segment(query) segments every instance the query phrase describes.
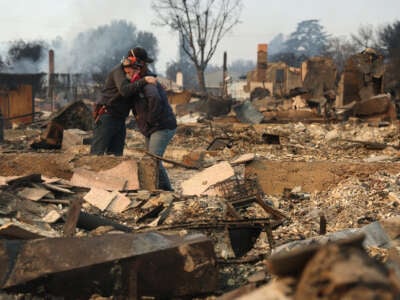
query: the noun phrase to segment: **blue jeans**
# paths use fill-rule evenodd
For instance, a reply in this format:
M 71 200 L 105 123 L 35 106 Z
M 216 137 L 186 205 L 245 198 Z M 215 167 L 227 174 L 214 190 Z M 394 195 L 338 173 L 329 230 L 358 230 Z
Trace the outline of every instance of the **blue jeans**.
M 146 137 L 146 149 L 151 153 L 162 157 L 165 151 L 167 146 L 174 135 L 177 129 L 166 129 L 162 130 L 156 131 L 149 136 L 151 137 Z M 158 188 L 164 190 L 171 191 L 173 190 L 166 170 L 163 165 L 161 161 L 158 161 L 159 169 Z
M 94 128 L 93 137 L 90 153 L 93 155 L 97 155 L 112 154 L 118 156 L 122 156 L 125 143 L 126 132 L 125 119 L 123 118 L 116 118 L 108 114 L 104 114 L 100 116 L 100 117 Z

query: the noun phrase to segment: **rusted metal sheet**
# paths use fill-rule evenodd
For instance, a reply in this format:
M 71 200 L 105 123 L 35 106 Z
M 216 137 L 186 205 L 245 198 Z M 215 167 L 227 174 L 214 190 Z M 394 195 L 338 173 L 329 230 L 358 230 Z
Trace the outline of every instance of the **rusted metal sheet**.
M 15 241 L 1 241 L 0 246 L 0 286 L 8 292 L 27 292 L 42 296 L 47 295 L 64 297 L 74 299 L 88 299 L 94 292 L 106 296 L 114 295 L 129 299 L 134 299 L 139 296 L 172 297 L 205 293 L 215 290 L 217 285 L 217 273 L 215 255 L 211 241 L 203 235 L 199 234 L 187 235 L 183 237 L 176 235 L 166 235 L 155 232 L 134 234 L 115 234 L 96 237 L 43 239 L 25 242 Z
M 3 112 L 3 116 L 6 121 L 5 124 L 7 128 L 11 127 L 11 124 L 27 123 L 31 123 L 33 120 L 33 115 L 34 111 L 33 104 L 33 93 L 31 85 L 21 85 L 15 90 L 9 90 L 0 94 L 0 99 L 1 111 Z
M 34 113 L 34 96 L 40 86 L 43 74 L 18 74 L 0 73 L 0 106 L 4 119 L 6 128 L 10 128 L 13 123 L 19 124 L 20 123 L 28 123 L 32 122 Z
M 184 90 L 186 91 L 179 92 L 169 91 L 167 92 L 168 98 L 168 100 L 170 104 L 184 104 L 189 103 L 190 100 L 192 95 L 191 96 L 191 92 Z

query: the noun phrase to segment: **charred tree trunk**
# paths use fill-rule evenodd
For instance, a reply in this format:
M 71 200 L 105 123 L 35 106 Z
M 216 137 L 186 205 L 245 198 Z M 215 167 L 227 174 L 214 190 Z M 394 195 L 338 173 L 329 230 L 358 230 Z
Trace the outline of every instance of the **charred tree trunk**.
M 208 94 L 207 91 L 205 82 L 204 69 L 203 69 L 200 67 L 196 67 L 197 71 L 198 82 L 199 82 L 200 93 L 205 96 Z

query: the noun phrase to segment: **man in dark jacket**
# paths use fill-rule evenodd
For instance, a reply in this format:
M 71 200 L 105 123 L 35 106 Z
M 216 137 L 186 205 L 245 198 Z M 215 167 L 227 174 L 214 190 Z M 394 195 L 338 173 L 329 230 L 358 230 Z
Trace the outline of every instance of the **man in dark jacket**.
M 132 109 L 139 131 L 144 135 L 146 142 L 146 149 L 151 153 L 162 157 L 170 141 L 173 137 L 175 133 L 177 125 L 176 119 L 168 100 L 166 92 L 159 82 L 152 84 L 143 85 L 142 92 L 135 95 L 132 104 Z M 158 188 L 165 190 L 173 190 L 167 173 L 160 160 L 159 165 L 159 175 Z M 132 81 L 136 78 L 144 78 L 154 76 L 148 69 L 146 63 L 139 63 L 134 66 L 136 72 L 133 74 Z
M 125 59 L 111 70 L 106 79 L 104 87 L 101 93 L 101 97 L 97 103 L 94 112 L 95 124 L 92 143 L 90 153 L 95 155 L 112 154 L 118 156 L 122 156 L 125 143 L 126 131 L 125 122 L 132 106 L 132 97 L 138 94 L 144 86 L 148 84 L 153 85 L 157 82 L 155 76 L 145 76 L 131 83 L 130 79 L 133 73 L 133 66 L 136 61 L 141 61 L 144 63 L 149 63 L 153 62 L 144 49 L 138 47 L 129 51 L 137 58 L 133 60 Z

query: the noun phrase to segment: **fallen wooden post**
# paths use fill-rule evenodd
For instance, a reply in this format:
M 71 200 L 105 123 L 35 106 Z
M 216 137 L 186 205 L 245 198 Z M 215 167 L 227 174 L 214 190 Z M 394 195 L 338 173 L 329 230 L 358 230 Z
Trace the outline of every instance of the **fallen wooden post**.
M 80 212 L 82 205 L 83 200 L 79 198 L 71 201 L 71 204 L 69 208 L 66 221 L 64 225 L 63 232 L 63 236 L 67 237 L 71 237 L 75 235 L 76 226 L 78 221 Z
M 149 152 L 148 151 L 140 150 L 141 151 L 150 156 L 156 159 L 169 163 L 173 164 L 177 166 L 183 167 L 189 169 L 194 169 L 198 170 L 199 168 L 195 166 L 190 166 L 173 160 L 167 159 Z

